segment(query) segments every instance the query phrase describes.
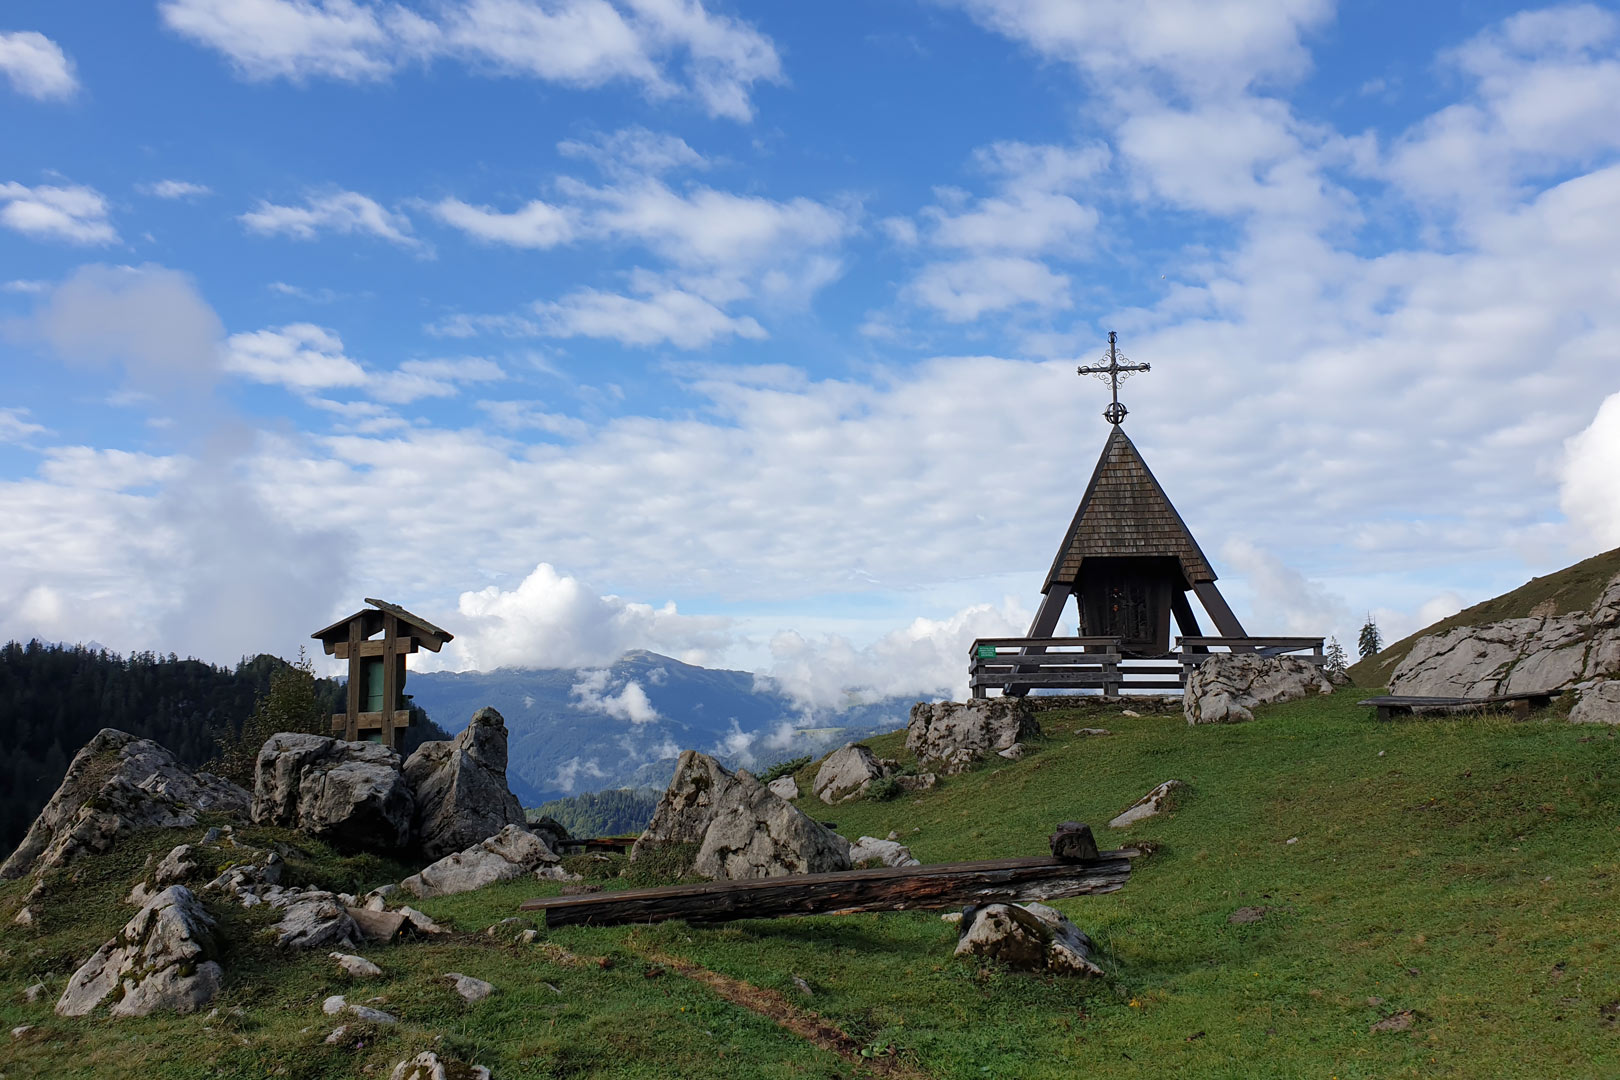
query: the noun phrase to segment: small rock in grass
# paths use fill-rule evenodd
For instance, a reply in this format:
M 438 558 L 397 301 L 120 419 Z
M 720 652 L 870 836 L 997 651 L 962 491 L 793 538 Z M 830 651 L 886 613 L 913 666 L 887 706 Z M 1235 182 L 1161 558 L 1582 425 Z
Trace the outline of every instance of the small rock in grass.
M 402 906 L 397 913 L 403 915 L 412 929 L 419 933 L 430 935 L 437 935 L 447 933 L 447 929 L 438 924 L 425 914 L 409 906 Z
M 1076 736 L 1107 736 L 1113 734 L 1109 729 L 1101 728 L 1088 728 L 1080 728 L 1075 731 Z
M 1415 1013 L 1411 1010 L 1402 1010 L 1384 1018 L 1372 1025 L 1370 1030 L 1376 1033 L 1408 1031 L 1413 1025 L 1415 1018 Z
M 941 917 L 941 920 L 950 924 L 955 924 L 959 923 L 963 917 L 962 911 L 945 912 Z
M 1256 906 L 1249 906 L 1240 908 L 1231 913 L 1227 920 L 1229 924 L 1243 924 L 1261 921 L 1267 913 L 1268 908 Z
M 1171 779 L 1159 785 L 1109 822 L 1111 828 L 1123 828 L 1145 818 L 1157 815 L 1163 810 L 1172 791 L 1186 787 L 1185 783 L 1179 780 Z
M 794 985 L 800 992 L 807 996 L 813 996 L 813 991 L 809 983 L 803 977 L 794 974 L 791 978 Z
M 1127 717 L 1138 718 L 1142 715 L 1135 710 L 1125 709 L 1121 711 L 1121 715 Z
M 468 1080 L 490 1080 L 491 1074 L 487 1067 L 461 1064 L 453 1061 L 441 1061 L 436 1054 L 425 1050 L 414 1058 L 399 1062 L 392 1071 L 389 1080 L 447 1080 L 449 1076 L 464 1077 Z
M 1300 840 L 1296 835 L 1295 837 L 1290 837 L 1284 842 L 1289 845 L 1295 844 Z
M 495 992 L 495 987 L 488 982 L 459 973 L 451 972 L 445 974 L 445 978 L 452 980 L 456 991 L 468 1004 L 474 1004 L 485 999 Z
M 361 1021 L 385 1025 L 398 1024 L 397 1018 L 385 1012 L 365 1006 L 349 1004 L 342 995 L 332 995 L 324 1000 L 322 1008 L 325 1015 L 338 1015 L 346 1013 Z
M 323 1013 L 327 1015 L 336 1015 L 344 1011 L 347 1007 L 347 1003 L 343 995 L 332 995 L 323 1000 Z
M 527 945 L 532 944 L 538 940 L 538 931 L 534 929 L 527 929 L 520 932 L 517 936 L 516 941 L 520 944 Z
M 24 992 L 25 1000 L 29 1003 L 36 1003 L 41 1000 L 47 993 L 47 987 L 43 982 L 39 982 L 27 987 Z
M 491 925 L 485 932 L 487 936 L 499 938 L 518 935 L 523 929 L 533 928 L 534 924 L 531 920 L 519 917 L 508 917 L 500 920 L 495 924 Z
M 11 1029 L 11 1034 L 13 1038 L 21 1038 L 34 1029 L 31 1025 L 22 1025 Z
M 1016 761 L 1020 760 L 1025 756 L 1026 750 L 1023 744 L 1015 742 L 1007 748 L 996 751 L 997 755 L 1011 761 Z
M 355 978 L 378 977 L 383 974 L 382 970 L 374 963 L 360 956 L 333 951 L 328 956 L 335 960 L 341 970 L 350 976 Z
M 537 879 L 567 882 L 576 882 L 582 880 L 582 875 L 569 872 L 559 865 L 540 867 L 534 871 L 534 875 Z
M 340 1025 L 327 1035 L 323 1041 L 328 1045 L 337 1045 L 344 1041 L 348 1030 L 347 1025 Z

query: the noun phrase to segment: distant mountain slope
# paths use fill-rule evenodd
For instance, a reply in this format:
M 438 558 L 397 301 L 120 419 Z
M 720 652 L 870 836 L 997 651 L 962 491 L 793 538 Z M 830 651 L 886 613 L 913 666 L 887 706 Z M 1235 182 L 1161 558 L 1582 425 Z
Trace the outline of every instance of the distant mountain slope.
M 856 704 L 835 712 L 808 714 L 793 700 L 750 672 L 707 669 L 648 652 L 635 650 L 606 669 L 499 669 L 491 672 L 411 673 L 406 687 L 417 703 L 452 733 L 460 730 L 476 709 L 489 705 L 501 712 L 510 731 L 508 781 L 525 806 L 580 792 L 643 786 L 664 787 L 680 750 L 700 749 L 732 764 L 757 765 L 820 751 L 847 740 L 905 725 L 912 698 Z
M 1381 688 L 1387 686 L 1391 675 L 1419 638 L 1465 626 L 1474 626 L 1537 614 L 1563 614 L 1586 610 L 1596 601 L 1604 586 L 1620 572 L 1620 547 L 1592 557 L 1549 575 L 1535 578 L 1519 588 L 1472 606 L 1446 619 L 1441 620 L 1387 647 L 1375 656 L 1359 662 L 1348 669 L 1354 684 L 1363 687 Z

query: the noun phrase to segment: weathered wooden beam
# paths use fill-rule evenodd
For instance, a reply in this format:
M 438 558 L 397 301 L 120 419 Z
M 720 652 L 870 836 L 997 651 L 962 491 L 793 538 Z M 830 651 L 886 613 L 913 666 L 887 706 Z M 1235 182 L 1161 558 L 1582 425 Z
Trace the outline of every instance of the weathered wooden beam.
M 1109 851 L 1094 860 L 1078 861 L 1054 857 L 1023 858 L 790 876 L 750 881 L 677 886 L 527 900 L 519 910 L 545 912 L 548 927 L 579 925 L 601 926 L 683 919 L 694 922 L 875 911 L 952 908 L 978 904 L 1054 899 L 1116 891 L 1124 885 L 1130 874 L 1130 858 L 1122 851 Z
M 386 640 L 360 642 L 357 655 L 365 657 L 383 656 L 387 646 Z M 419 641 L 413 637 L 403 637 L 398 640 L 396 651 L 400 653 L 416 653 Z M 335 647 L 335 657 L 339 659 L 349 659 L 350 647 L 347 642 L 338 642 Z

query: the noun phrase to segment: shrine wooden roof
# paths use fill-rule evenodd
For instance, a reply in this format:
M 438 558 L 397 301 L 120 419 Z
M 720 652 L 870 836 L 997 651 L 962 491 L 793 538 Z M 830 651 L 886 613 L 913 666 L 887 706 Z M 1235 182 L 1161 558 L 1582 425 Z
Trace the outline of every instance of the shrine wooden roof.
M 373 607 L 361 610 L 310 635 L 325 644 L 348 640 L 350 623 L 362 620 L 362 637 L 368 637 L 382 630 L 384 613 L 391 614 L 423 645 L 436 653 L 444 643 L 453 640 L 453 635 L 419 616 L 389 602 L 372 598 L 365 598 L 365 602 Z
M 1122 428 L 1116 425 L 1112 431 L 1042 589 L 1045 593 L 1055 582 L 1073 586 L 1083 562 L 1087 557 L 1140 557 L 1171 556 L 1178 559 L 1187 585 L 1216 581 L 1215 573 L 1177 511 Z

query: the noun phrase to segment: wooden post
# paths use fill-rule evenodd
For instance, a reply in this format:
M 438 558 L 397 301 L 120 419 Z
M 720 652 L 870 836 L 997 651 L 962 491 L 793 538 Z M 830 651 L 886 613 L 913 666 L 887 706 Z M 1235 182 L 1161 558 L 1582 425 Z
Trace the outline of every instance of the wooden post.
M 1235 615 L 1227 604 L 1213 581 L 1194 583 L 1193 590 L 1212 619 L 1220 636 L 1242 638 L 1248 636 Z
M 397 663 L 398 649 L 398 619 L 390 612 L 385 612 L 383 618 L 383 648 L 381 661 L 382 665 L 383 699 L 381 705 L 381 740 L 385 746 L 393 747 L 395 741 L 394 714 L 399 692 Z
M 363 640 L 361 621 L 357 619 L 349 623 L 348 632 L 349 654 L 349 674 L 347 688 L 347 711 L 343 737 L 347 742 L 359 739 L 358 724 L 358 717 L 361 710 L 361 682 L 363 678 L 363 664 L 360 647 Z

